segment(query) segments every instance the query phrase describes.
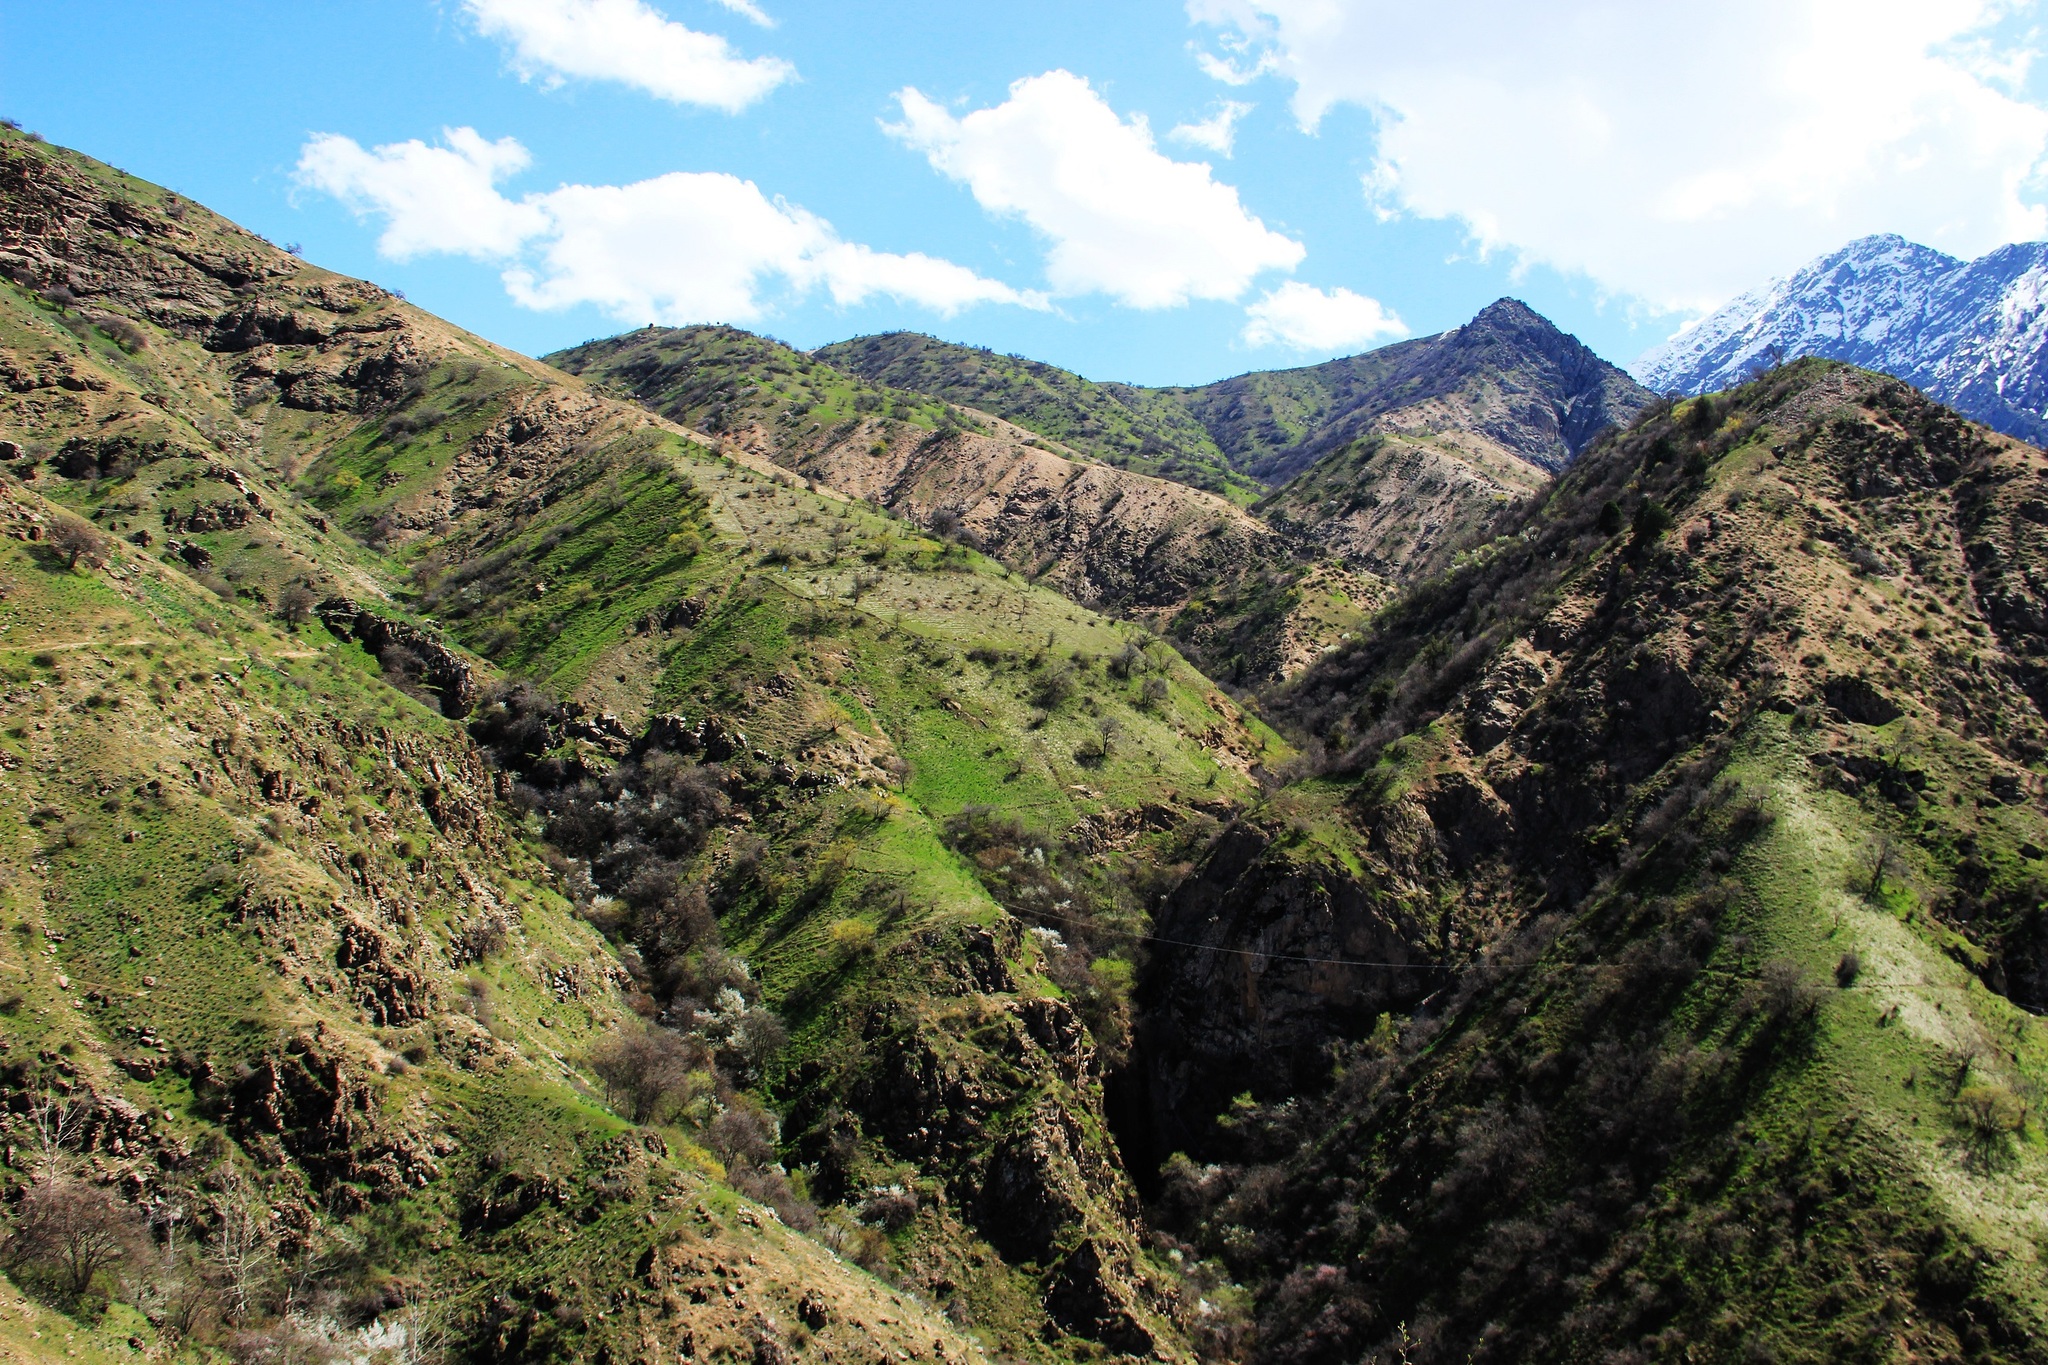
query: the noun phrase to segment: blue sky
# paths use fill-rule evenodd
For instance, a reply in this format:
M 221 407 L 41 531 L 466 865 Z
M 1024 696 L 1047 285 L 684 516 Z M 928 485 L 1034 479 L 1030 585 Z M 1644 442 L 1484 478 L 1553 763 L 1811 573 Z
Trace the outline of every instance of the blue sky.
M 0 0 L 0 111 L 49 137 L 187 194 L 331 268 L 373 279 L 479 333 L 533 354 L 649 321 L 732 321 L 803 346 L 901 327 L 1050 360 L 1094 377 L 1173 384 L 1298 363 L 1457 325 L 1497 296 L 1513 293 L 1622 364 L 1707 307 L 1867 231 L 1898 231 L 1964 256 L 2043 232 L 2039 172 L 2048 132 L 2033 68 L 2035 6 L 1979 0 L 1735 0 L 1709 7 L 1601 0 L 1452 0 L 1429 8 L 1371 0 L 1266 0 L 821 3 L 755 0 L 771 28 L 743 14 L 751 0 L 369 0 L 283 4 L 220 0 Z M 1212 119 L 1238 105 L 1231 144 L 1171 130 Z

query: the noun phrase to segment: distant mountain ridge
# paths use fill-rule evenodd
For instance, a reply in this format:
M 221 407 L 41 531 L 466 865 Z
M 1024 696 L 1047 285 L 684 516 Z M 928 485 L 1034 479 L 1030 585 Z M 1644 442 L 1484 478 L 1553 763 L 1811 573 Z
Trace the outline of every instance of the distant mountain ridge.
M 1747 293 L 1640 358 L 1632 369 L 1650 388 L 1694 394 L 1728 387 L 1777 357 L 1821 356 L 1896 375 L 1995 430 L 2039 444 L 2048 440 L 2048 242 L 2003 246 L 1969 263 L 1890 234 L 1862 238 L 1782 279 Z
M 1166 391 L 1180 397 L 1238 468 L 1269 485 L 1284 484 L 1323 457 L 1362 437 L 1396 432 L 1459 430 L 1480 436 L 1502 451 L 1549 473 L 1562 469 L 1606 426 L 1625 424 L 1647 405 L 1653 396 L 1627 375 L 1518 300 L 1501 298 L 1462 327 L 1311 367 L 1250 374 L 1199 388 Z
M 1207 385 L 1157 388 L 1091 381 L 1057 367 L 904 332 L 859 338 L 818 349 L 816 358 L 869 381 L 918 392 L 984 410 L 1109 462 L 1227 493 L 1234 482 L 1276 488 L 1353 441 L 1376 434 L 1461 431 L 1546 473 L 1560 470 L 1604 428 L 1625 423 L 1650 402 L 1650 391 L 1516 299 L 1500 299 L 1459 328 L 1312 366 L 1249 373 Z
M 1262 486 L 1243 474 L 1172 391 L 1089 379 L 1047 363 L 948 342 L 919 333 L 899 332 L 856 338 L 823 347 L 811 353 L 818 360 L 877 385 L 926 394 L 992 414 L 1114 466 L 1174 480 L 1246 503 L 1259 495 Z

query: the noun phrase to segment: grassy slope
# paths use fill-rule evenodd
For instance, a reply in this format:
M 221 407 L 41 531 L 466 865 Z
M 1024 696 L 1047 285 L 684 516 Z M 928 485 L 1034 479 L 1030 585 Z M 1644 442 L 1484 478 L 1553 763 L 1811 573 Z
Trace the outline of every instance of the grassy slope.
M 1340 638 L 1383 594 L 1373 574 L 1332 561 L 1306 536 L 1294 548 L 1223 500 L 1099 464 L 1074 463 L 1019 427 L 898 389 L 877 387 L 768 340 L 726 328 L 647 329 L 576 348 L 554 358 L 570 369 L 669 418 L 712 432 L 737 457 L 774 462 L 836 490 L 932 524 L 935 517 L 954 516 L 996 556 L 1078 600 L 1150 621 L 1173 620 L 1175 641 L 1218 675 L 1243 683 L 1296 670 Z
M 1248 766 L 1285 752 L 1160 644 L 1146 672 L 1119 679 L 1106 666 L 1121 649 L 1146 643 L 1143 631 L 1099 617 L 982 559 L 865 508 L 771 480 L 682 443 L 667 453 L 695 495 L 678 521 L 669 484 L 644 468 L 591 500 L 563 499 L 509 533 L 480 536 L 492 553 L 472 560 L 461 547 L 425 603 L 458 637 L 499 650 L 508 667 L 629 717 L 664 711 L 719 716 L 771 760 L 849 780 L 814 797 L 759 805 L 746 836 L 763 840 L 768 873 L 724 914 L 725 940 L 754 966 L 768 1002 L 788 1019 L 795 1041 L 776 1065 L 776 1093 L 805 1114 L 858 1087 L 879 1059 L 848 1037 L 886 1015 L 891 1031 L 943 1037 L 943 985 L 918 985 L 954 951 L 960 932 L 1007 921 L 979 880 L 941 841 L 940 822 L 972 805 L 1012 812 L 1055 837 L 1079 823 L 1148 805 L 1177 809 L 1249 795 Z M 986 1232 L 934 1213 L 896 1252 L 905 1266 L 945 1265 L 923 1279 L 935 1296 L 954 1297 L 1002 1350 L 1032 1353 L 1037 1282 L 989 1251 Z M 861 1189 L 907 1180 L 944 1191 L 967 1156 L 925 1162 L 877 1130 L 857 1161 Z M 1089 1113 L 1101 1102 L 1042 1076 L 1005 1099 L 1016 1112 Z M 1023 946 L 1012 948 L 1019 999 L 1058 994 Z M 688 628 L 642 630 L 646 617 L 683 601 L 702 611 Z M 736 848 L 737 832 L 714 839 L 696 867 L 711 879 Z M 874 930 L 873 944 L 848 955 L 827 934 L 851 922 Z M 449 542 L 423 538 L 400 553 L 421 564 L 449 556 Z M 1071 671 L 1074 695 L 1044 708 L 1043 679 Z M 960 1066 L 985 1071 L 988 1044 L 962 1039 Z M 665 554 L 677 533 L 701 547 L 684 559 Z M 1107 757 L 1086 752 L 1107 724 L 1115 730 Z M 1167 684 L 1157 704 L 1138 695 L 1146 678 Z M 894 757 L 909 765 L 900 781 L 877 763 Z M 789 1136 L 801 1146 L 824 1138 L 798 1126 Z M 870 1112 L 864 1124 L 883 1130 L 887 1115 Z
M 2043 478 L 2039 452 L 1974 436 L 1889 381 L 1808 364 L 1707 409 L 1684 408 L 1587 458 L 1516 536 L 1398 604 L 1378 634 L 1301 685 L 1301 717 L 1380 756 L 1362 779 L 1312 787 L 1265 819 L 1323 833 L 1274 840 L 1256 884 L 1348 877 L 1386 904 L 1404 869 L 1435 864 L 1468 888 L 1446 922 L 1489 943 L 1491 960 L 1422 1023 L 1356 1043 L 1326 1104 L 1302 1120 L 1252 1107 L 1212 1149 L 1270 1173 L 1228 1176 L 1199 1206 L 1197 1240 L 1265 1273 L 1266 1355 L 1311 1361 L 1405 1348 L 1410 1359 L 1587 1359 L 1627 1344 L 1644 1358 L 1884 1359 L 1904 1354 L 2036 1359 L 2048 1289 L 2039 1251 L 2048 1141 L 2031 1111 L 2048 1075 L 2048 1034 L 1992 985 L 2039 1002 L 2031 911 L 2048 833 L 2031 772 L 2043 727 L 2021 687 L 2039 647 L 1989 576 L 2032 543 L 2016 507 Z M 1652 549 L 1599 533 L 1597 510 L 1656 498 L 1678 522 Z M 1862 675 L 1901 712 L 1828 710 L 1827 681 Z M 1703 738 L 1671 677 L 1652 688 L 1659 660 L 1677 660 L 1713 713 Z M 2030 1113 L 2016 1133 L 1980 1129 L 1970 1110 L 1998 1096 Z M 1550 671 L 1519 692 L 1491 659 L 1536 657 Z M 1509 740 L 1496 748 L 1469 738 L 1503 697 Z M 1412 940 L 1422 957 L 1463 955 L 1432 933 Z M 1471 852 L 1474 822 L 1492 822 L 1492 851 Z M 1453 646 L 1420 663 L 1417 645 L 1447 638 Z
M 1097 383 L 1044 363 L 943 342 L 911 332 L 852 339 L 822 348 L 813 354 L 828 364 L 876 384 L 922 394 L 999 416 L 1094 458 L 1140 472 L 1185 483 L 1247 503 L 1258 495 L 1259 485 L 1236 471 L 1212 438 L 1180 405 L 1151 390 L 1128 385 Z
M 70 154 L 15 142 L 10 157 L 53 158 L 108 202 L 139 205 L 145 232 L 173 239 L 188 258 L 258 282 L 238 292 L 218 274 L 180 280 L 180 317 L 149 291 L 149 258 L 108 235 L 74 273 L 86 304 L 50 303 L 28 287 L 0 289 L 0 329 L 24 369 L 60 352 L 75 386 L 44 364 L 37 398 L 0 418 L 39 461 L 23 516 L 51 518 L 44 493 L 123 536 L 150 530 L 153 545 L 117 550 L 118 581 L 164 585 L 180 614 L 96 623 L 65 595 L 101 593 L 107 580 L 26 556 L 2 641 L 77 627 L 94 660 L 68 686 L 119 693 L 150 745 L 76 754 L 120 786 L 200 707 L 201 731 L 295 790 L 340 783 L 309 826 L 242 790 L 234 816 L 197 801 L 164 834 L 191 856 L 162 890 L 186 914 L 211 914 L 236 891 L 218 867 L 250 839 L 282 842 L 273 873 L 311 913 L 285 943 L 180 933 L 176 915 L 150 928 L 180 972 L 151 998 L 209 1003 L 157 1028 L 166 1045 L 233 1063 L 311 1024 L 358 1045 L 379 1103 L 444 1121 L 453 1144 L 446 1179 L 368 1212 L 380 1274 L 453 1275 L 518 1306 L 546 1288 L 541 1266 L 590 1257 L 581 1292 L 607 1293 L 635 1204 L 580 1203 L 459 1243 L 443 1221 L 509 1171 L 571 1179 L 619 1164 L 618 1121 L 577 1095 L 573 1062 L 620 1015 L 605 949 L 551 891 L 553 877 L 494 813 L 480 817 L 491 837 L 418 825 L 426 779 L 393 787 L 370 756 L 347 765 L 312 738 L 352 707 L 412 764 L 475 764 L 459 729 L 386 684 L 373 661 L 313 625 L 282 635 L 266 609 L 294 579 L 370 602 L 391 618 L 431 616 L 501 666 L 639 722 L 657 710 L 711 711 L 750 737 L 737 766 L 765 875 L 736 887 L 726 938 L 753 961 L 796 1036 L 770 1082 L 795 1105 L 875 1066 L 856 1029 L 886 1006 L 912 1038 L 946 1008 L 958 933 L 1008 923 L 977 875 L 940 841 L 938 821 L 973 802 L 1019 811 L 1054 839 L 1146 805 L 1178 813 L 1250 793 L 1249 766 L 1286 752 L 1163 646 L 886 517 L 787 485 L 787 476 L 715 457 L 692 433 L 591 396 L 574 382 L 475 340 L 375 290 L 288 259 L 201 211 Z M 971 1209 L 950 1213 L 942 1193 L 987 1152 L 935 1157 L 868 1141 L 857 1174 L 923 1186 L 927 1211 L 888 1255 L 916 1280 L 918 1265 L 952 1268 L 916 1281 L 1014 1354 L 1090 1348 L 1044 1332 L 1043 1281 L 1079 1233 L 1131 1257 L 1114 1152 L 1098 1120 L 1077 1151 L 1095 1173 L 1032 1177 L 1064 1203 L 1050 1243 L 1022 1267 L 990 1253 Z M 327 883 L 352 853 L 371 860 L 370 895 L 419 902 L 401 928 L 434 985 L 432 1018 L 398 1033 L 368 1029 L 335 987 Z M 1029 938 L 1000 938 L 1014 982 L 977 1006 L 997 1032 L 955 1049 L 1023 1128 L 1099 1109 L 1093 1074 L 1058 1072 L 1014 1021 L 1032 998 L 1060 999 Z M 136 812 L 94 820 L 65 892 L 38 893 L 65 914 L 104 917 L 160 854 Z M 518 951 L 504 961 L 458 968 L 445 944 L 478 895 L 524 907 Z M 418 1041 L 432 1058 L 470 1057 L 474 997 L 486 1000 L 519 1063 L 478 1073 L 435 1061 L 380 1081 L 388 1056 Z M 750 1237 L 678 1133 L 639 1179 L 681 1181 L 718 1237 Z M 216 467 L 236 473 L 271 516 L 177 536 L 211 555 L 201 571 L 166 550 L 166 513 L 247 499 Z M 254 303 L 324 333 L 220 352 L 198 346 L 215 316 Z M 1132 1309 L 1169 1353 L 1176 1333 L 1156 1271 L 1131 1262 Z M 601 1007 L 578 1015 L 539 986 L 572 949 Z M 545 1357 L 591 1338 L 582 1327 L 514 1331 L 507 1349 Z M 124 938 L 65 934 L 69 951 L 119 952 L 76 968 L 135 975 Z M 854 961 L 825 941 L 825 926 L 852 919 L 880 930 Z M 84 430 L 106 469 L 58 474 L 63 443 Z M 403 361 L 388 390 L 352 390 L 367 355 Z M 163 1070 L 157 1083 L 181 1121 L 202 1122 L 202 1105 Z M 21 708 L 53 695 L 39 664 L 18 665 Z M 789 791 L 776 763 L 835 776 L 812 795 Z M 720 831 L 700 869 L 715 877 L 742 830 Z M 854 1303 L 880 1290 L 853 1273 L 834 1289 Z M 771 1301 L 815 1272 L 767 1273 Z M 122 349 L 110 317 L 139 325 L 146 344 Z M 903 420 L 943 421 L 943 409 L 911 399 Z M 811 1254 L 794 1243 L 776 1251 L 778 1268 Z M 150 639 L 132 658 L 101 641 Z M 51 763 L 51 781 L 85 778 Z

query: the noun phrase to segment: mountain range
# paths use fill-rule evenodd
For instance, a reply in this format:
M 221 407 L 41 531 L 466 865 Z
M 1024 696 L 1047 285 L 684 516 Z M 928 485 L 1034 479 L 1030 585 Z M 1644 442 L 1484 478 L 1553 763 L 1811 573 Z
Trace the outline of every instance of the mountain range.
M 1783 357 L 1822 356 L 1898 376 L 1992 429 L 2036 443 L 2048 440 L 2048 243 L 2009 244 L 1968 263 L 1889 234 L 1860 239 L 1782 279 L 1743 295 L 1639 359 L 1633 370 L 1651 389 L 1690 394 L 1725 388 Z
M 1248 375 L 1203 388 L 1157 389 L 1098 383 L 1050 366 L 909 334 L 857 339 L 806 355 L 731 328 L 647 329 L 551 355 L 547 361 L 768 462 L 927 524 L 957 527 L 990 553 L 1079 601 L 1149 620 L 1232 683 L 1289 675 L 1335 643 L 1396 583 L 1426 571 L 1460 534 L 1541 485 L 1601 430 L 1633 417 L 1652 395 L 1518 302 L 1503 299 L 1459 330 L 1303 370 Z
M 0 127 L 0 1352 L 16 1360 L 1237 1362 L 1939 1359 L 2032 1362 L 2048 1357 L 2043 1094 L 2048 1085 L 2048 462 L 1891 376 L 1816 357 L 1769 365 L 1715 394 L 1657 398 L 1510 300 L 1454 331 L 1330 364 L 1185 389 L 1136 389 L 905 334 L 802 352 L 730 327 L 647 328 L 532 360 L 90 158 Z

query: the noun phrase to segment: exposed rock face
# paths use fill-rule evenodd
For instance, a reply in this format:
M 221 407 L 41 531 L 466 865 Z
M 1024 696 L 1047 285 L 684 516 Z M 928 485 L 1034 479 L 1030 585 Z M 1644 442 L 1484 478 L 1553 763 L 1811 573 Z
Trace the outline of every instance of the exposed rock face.
M 365 921 L 355 920 L 342 925 L 336 953 L 336 965 L 347 974 L 357 1002 L 369 1022 L 380 1027 L 397 1026 L 428 1019 L 436 1004 L 431 981 L 419 967 L 407 961 L 402 949 L 393 939 Z
M 791 1121 L 803 1149 L 817 1155 L 821 1190 L 836 1194 L 851 1175 L 838 1164 L 856 1133 L 880 1144 L 887 1156 L 944 1176 L 950 1204 L 1006 1259 L 1048 1267 L 1043 1290 L 1046 1316 L 1062 1329 L 1126 1352 L 1150 1353 L 1163 1303 L 1139 1268 L 1132 1232 L 1140 1214 L 1136 1196 L 1106 1131 L 1101 1079 L 1087 1031 L 1066 1003 L 1019 997 L 1006 960 L 1018 952 L 1019 926 L 1007 920 L 1000 930 L 924 936 L 903 957 L 903 967 L 927 976 L 937 996 L 868 1004 L 860 1029 L 864 1064 L 843 1077 L 806 1076 Z
M 1150 1119 L 1144 1145 L 1154 1164 L 1176 1150 L 1200 1157 L 1209 1149 L 1206 1124 L 1241 1093 L 1269 1102 L 1319 1087 L 1328 1075 L 1330 1038 L 1362 1036 L 1382 1011 L 1407 1009 L 1446 980 L 1443 927 L 1430 913 L 1425 896 L 1390 894 L 1311 857 L 1288 851 L 1277 831 L 1246 822 L 1224 834 L 1195 875 L 1177 889 L 1156 919 L 1156 936 L 1177 946 L 1160 948 L 1140 998 L 1140 1053 Z
M 398 650 L 420 661 L 422 680 L 437 693 L 443 713 L 456 719 L 469 714 L 482 694 L 469 664 L 445 644 L 416 627 L 373 614 L 347 599 L 336 597 L 320 603 L 316 611 L 327 628 L 341 638 L 356 640 L 380 659 Z
M 1371 435 L 1464 433 L 1543 471 L 1560 470 L 1603 429 L 1628 422 L 1653 396 L 1623 373 L 1516 300 L 1502 299 L 1461 328 L 1306 369 L 1251 374 L 1200 388 L 1172 390 L 1231 457 L 1234 465 L 1270 485 L 1282 484 L 1333 451 Z
M 1170 611 L 1202 587 L 1274 557 L 1280 548 L 1265 527 L 1220 498 L 1104 465 L 1077 465 L 1050 452 L 966 431 L 950 437 L 908 432 L 879 453 L 855 439 L 799 459 L 793 467 L 847 493 L 894 508 L 929 526 L 943 514 L 955 519 L 992 553 L 1027 570 L 1051 587 L 1087 605 L 1130 611 Z
M 1439 433 L 1380 432 L 1326 456 L 1255 507 L 1255 511 L 1284 535 L 1295 553 L 1327 555 L 1398 584 L 1426 572 L 1512 505 L 1540 492 L 1549 479 L 1545 470 L 1480 438 L 1453 430 Z

